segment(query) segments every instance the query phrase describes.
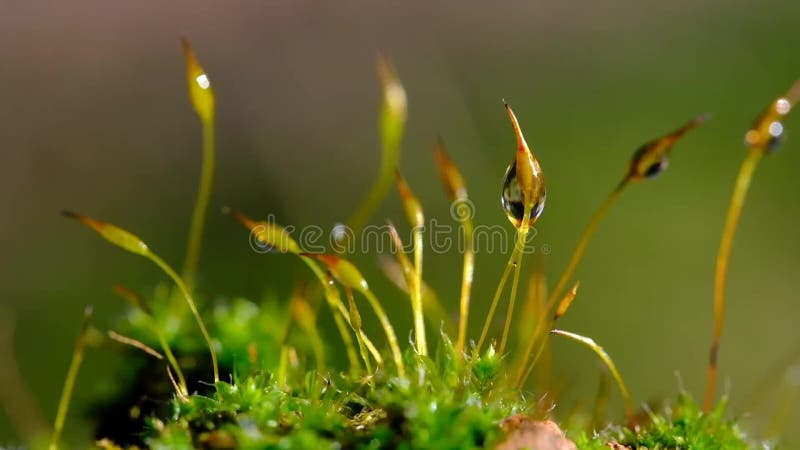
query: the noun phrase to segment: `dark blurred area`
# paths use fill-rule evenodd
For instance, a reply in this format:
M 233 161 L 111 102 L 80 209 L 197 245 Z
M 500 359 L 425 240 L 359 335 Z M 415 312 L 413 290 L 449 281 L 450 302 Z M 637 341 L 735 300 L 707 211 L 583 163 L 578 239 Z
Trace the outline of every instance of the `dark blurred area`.
M 761 110 L 800 76 L 800 3 L 792 0 L 627 2 L 295 2 L 263 1 L 136 3 L 93 1 L 54 3 L 6 1 L 0 20 L 0 307 L 16 319 L 15 351 L 19 369 L 48 420 L 52 420 L 84 304 L 94 303 L 100 329 L 116 326 L 125 307 L 109 290 L 117 282 L 148 293 L 164 277 L 143 260 L 116 250 L 57 214 L 67 207 L 132 229 L 169 261 L 180 266 L 200 168 L 200 127 L 187 99 L 179 36 L 188 36 L 215 85 L 218 109 L 218 167 L 200 268 L 199 290 L 211 301 L 239 296 L 288 298 L 294 280 L 308 273 L 293 260 L 252 252 L 245 231 L 218 212 L 226 204 L 260 218 L 272 213 L 283 224 L 330 226 L 349 217 L 376 174 L 379 158 L 376 118 L 380 92 L 373 64 L 379 51 L 393 59 L 409 96 L 409 120 L 400 166 L 431 217 L 451 220 L 431 154 L 432 143 L 441 135 L 466 178 L 480 224 L 509 226 L 499 205 L 500 182 L 515 145 L 500 99 L 511 102 L 548 181 L 548 199 L 535 239 L 553 249 L 544 263 L 554 283 L 591 213 L 623 175 L 629 156 L 640 144 L 673 129 L 698 113 L 713 112 L 713 119 L 677 145 L 668 170 L 659 178 L 631 187 L 603 222 L 578 271 L 582 292 L 561 327 L 595 338 L 615 359 L 637 401 L 672 397 L 681 387 L 701 397 L 710 336 L 714 260 L 735 174 L 744 155 L 743 134 Z M 751 412 L 761 423 L 772 420 L 787 379 L 779 365 L 797 347 L 800 193 L 800 116 L 787 119 L 788 142 L 759 167 L 741 222 L 730 266 L 727 322 L 721 355 L 722 391 L 730 393 L 733 416 Z M 85 442 L 91 432 L 83 414 L 122 360 L 111 351 L 89 352 L 66 428 L 69 442 Z M 569 342 L 554 341 L 554 371 L 569 387 L 561 412 L 595 391 L 601 369 L 593 354 Z M 426 257 L 426 278 L 455 313 L 461 264 L 458 253 Z M 380 296 L 396 313 L 398 331 L 411 327 L 409 303 L 378 271 L 373 254 L 355 258 Z M 478 254 L 472 318 L 483 317 L 507 255 Z M 398 197 L 393 193 L 372 221 L 403 220 Z M 17 441 L 6 413 L 0 414 L 0 446 Z M 477 319 L 470 324 L 473 338 L 481 325 Z M 798 423 L 798 407 L 786 423 Z M 785 436 L 800 440 L 796 427 Z

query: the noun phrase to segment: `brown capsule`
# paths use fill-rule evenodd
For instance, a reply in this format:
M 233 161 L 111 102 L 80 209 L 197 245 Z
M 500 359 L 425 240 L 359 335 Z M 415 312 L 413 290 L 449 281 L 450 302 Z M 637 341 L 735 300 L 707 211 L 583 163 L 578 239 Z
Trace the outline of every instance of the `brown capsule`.
M 458 169 L 447 153 L 444 144 L 440 138 L 434 149 L 434 156 L 439 174 L 443 182 L 445 188 L 451 201 L 467 199 L 467 192 L 465 183 L 463 177 Z
M 655 177 L 661 173 L 667 168 L 669 163 L 668 158 L 669 154 L 675 143 L 689 131 L 705 122 L 710 118 L 710 114 L 704 114 L 691 120 L 676 130 L 662 137 L 649 141 L 637 149 L 631 159 L 626 177 L 626 181 L 638 180 Z
M 400 194 L 403 208 L 409 225 L 413 228 L 423 228 L 425 220 L 423 210 L 419 201 L 410 188 L 406 181 L 397 169 L 395 172 L 395 177 L 396 185 Z
M 526 207 L 530 210 L 528 226 L 534 224 L 543 211 L 546 198 L 546 192 L 544 178 L 538 162 L 533 155 L 528 146 L 522 133 L 517 120 L 511 108 L 506 104 L 507 113 L 517 139 L 517 150 L 515 158 L 506 170 L 501 193 L 501 204 L 508 218 L 515 227 L 519 228 L 522 224 Z
M 745 143 L 749 146 L 766 152 L 776 150 L 785 138 L 785 132 L 783 124 L 781 120 L 788 114 L 800 98 L 800 81 L 798 79 L 786 94 L 774 100 L 756 120 L 751 129 L 745 134 Z

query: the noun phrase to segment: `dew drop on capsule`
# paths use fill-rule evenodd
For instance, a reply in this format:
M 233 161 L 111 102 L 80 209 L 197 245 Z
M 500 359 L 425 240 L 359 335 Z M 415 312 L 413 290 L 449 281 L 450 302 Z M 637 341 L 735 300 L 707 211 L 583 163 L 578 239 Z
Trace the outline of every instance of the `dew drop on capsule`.
M 524 202 L 516 174 L 516 166 L 513 162 L 507 169 L 504 179 L 501 195 L 501 204 L 508 218 L 515 227 L 519 228 L 522 222 L 524 214 Z M 530 212 L 529 226 L 534 224 L 543 211 L 546 198 L 546 194 L 543 180 L 540 173 L 537 173 L 534 181 L 540 185 L 533 191 L 541 194 L 535 200 Z

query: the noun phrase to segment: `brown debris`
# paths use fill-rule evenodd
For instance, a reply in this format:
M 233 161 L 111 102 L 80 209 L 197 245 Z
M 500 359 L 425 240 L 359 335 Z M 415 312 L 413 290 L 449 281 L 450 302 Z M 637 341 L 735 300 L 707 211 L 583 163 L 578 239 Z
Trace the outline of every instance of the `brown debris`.
M 547 450 L 577 450 L 575 444 L 564 436 L 558 425 L 551 421 L 536 420 L 521 413 L 508 418 L 501 423 L 500 427 L 506 434 L 505 438 L 498 443 L 494 450 L 515 450 L 524 449 Z

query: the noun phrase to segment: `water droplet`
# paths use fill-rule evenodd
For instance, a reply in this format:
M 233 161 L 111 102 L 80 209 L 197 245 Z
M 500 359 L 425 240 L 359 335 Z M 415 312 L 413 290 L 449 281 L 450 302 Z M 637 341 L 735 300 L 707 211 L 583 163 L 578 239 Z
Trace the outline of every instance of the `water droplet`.
M 517 180 L 516 171 L 516 166 L 513 162 L 507 169 L 504 180 L 501 196 L 501 204 L 508 218 L 515 227 L 519 227 L 522 222 L 524 214 L 524 204 L 520 187 Z M 529 226 L 535 223 L 541 214 L 544 208 L 546 197 L 544 182 L 540 172 L 535 174 L 534 181 L 537 185 L 533 191 L 540 194 L 534 201 L 530 214 Z
M 659 145 L 660 141 L 656 140 L 648 143 L 639 148 L 634 154 L 630 167 L 629 178 L 634 179 L 651 178 L 655 177 L 664 171 L 669 166 L 667 155 Z
M 789 113 L 791 109 L 791 102 L 785 98 L 781 98 L 776 101 L 775 108 L 776 112 L 781 115 L 785 115 Z
M 208 74 L 203 73 L 199 75 L 195 78 L 196 82 L 201 89 L 207 89 L 211 86 L 210 81 L 207 75 Z

